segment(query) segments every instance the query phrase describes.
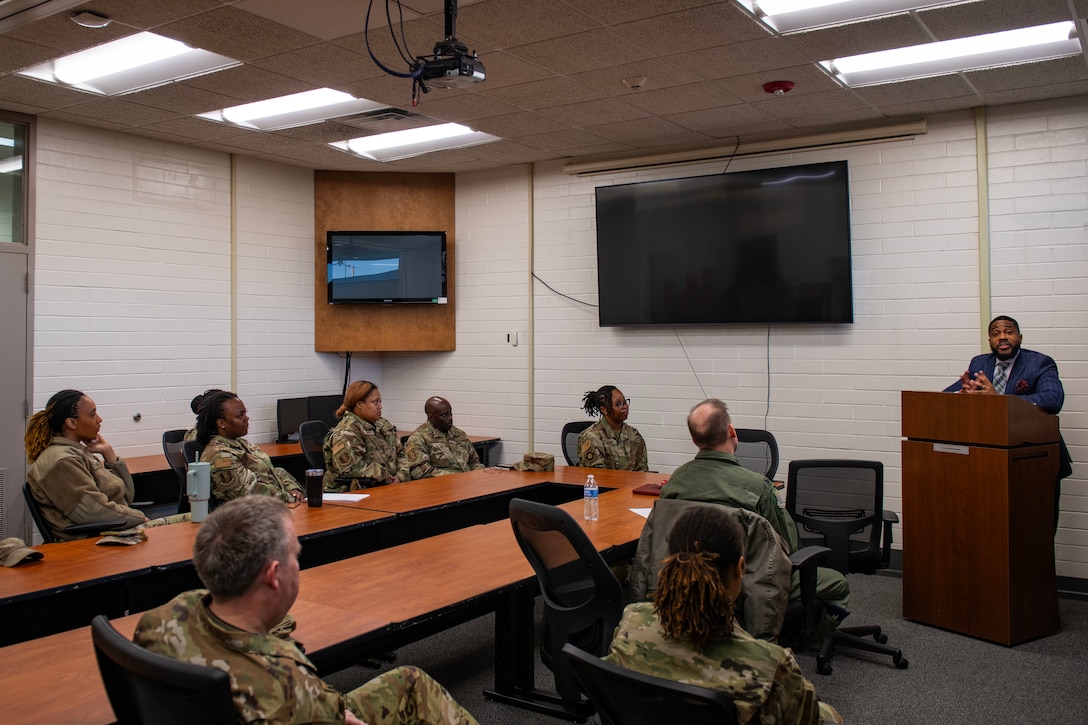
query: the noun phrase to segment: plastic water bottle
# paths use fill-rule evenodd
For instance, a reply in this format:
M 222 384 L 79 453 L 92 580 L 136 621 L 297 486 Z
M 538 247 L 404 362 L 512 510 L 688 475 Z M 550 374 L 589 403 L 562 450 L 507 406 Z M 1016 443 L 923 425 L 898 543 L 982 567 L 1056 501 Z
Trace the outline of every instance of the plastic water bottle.
M 598 500 L 599 490 L 593 474 L 590 474 L 587 478 L 584 488 L 584 519 L 590 521 L 596 521 L 599 517 L 599 511 Z

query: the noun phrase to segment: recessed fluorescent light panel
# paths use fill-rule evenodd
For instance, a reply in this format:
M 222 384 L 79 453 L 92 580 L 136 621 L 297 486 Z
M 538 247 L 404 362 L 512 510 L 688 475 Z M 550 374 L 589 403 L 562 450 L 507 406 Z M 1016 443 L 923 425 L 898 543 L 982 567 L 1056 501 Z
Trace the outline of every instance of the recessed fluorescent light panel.
M 785 33 L 825 26 L 842 24 L 936 6 L 949 6 L 975 0 L 738 0 L 738 2 L 764 23 L 781 33 Z
M 390 161 L 407 158 L 433 152 L 467 147 L 501 140 L 499 137 L 476 131 L 459 124 L 448 123 L 362 137 L 330 144 L 335 147 L 372 160 L 381 161 Z
M 202 118 L 262 131 L 268 131 L 310 124 L 334 118 L 386 108 L 385 104 L 355 97 L 343 92 L 327 88 L 313 90 L 199 114 Z
M 824 61 L 820 63 L 847 86 L 859 86 L 941 75 L 962 71 L 1010 65 L 1076 55 L 1082 52 L 1080 40 L 1076 37 L 1074 22 L 1069 21 L 882 51 Z
M 241 61 L 189 46 L 179 41 L 147 32 L 142 32 L 59 58 L 19 72 L 22 75 L 103 95 L 119 95 L 240 65 Z

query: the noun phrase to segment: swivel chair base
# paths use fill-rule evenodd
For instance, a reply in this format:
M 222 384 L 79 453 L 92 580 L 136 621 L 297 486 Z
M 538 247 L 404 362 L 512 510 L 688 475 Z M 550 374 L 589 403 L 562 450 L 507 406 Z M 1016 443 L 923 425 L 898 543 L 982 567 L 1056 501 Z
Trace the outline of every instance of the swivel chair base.
M 840 627 L 824 640 L 817 655 L 817 672 L 822 675 L 828 675 L 832 673 L 833 669 L 830 662 L 837 647 L 848 647 L 890 656 L 895 666 L 899 669 L 906 669 L 909 665 L 909 661 L 904 658 L 900 649 L 887 645 L 887 636 L 881 632 L 881 626 L 869 625 L 868 626 Z M 872 641 L 866 638 L 872 636 Z

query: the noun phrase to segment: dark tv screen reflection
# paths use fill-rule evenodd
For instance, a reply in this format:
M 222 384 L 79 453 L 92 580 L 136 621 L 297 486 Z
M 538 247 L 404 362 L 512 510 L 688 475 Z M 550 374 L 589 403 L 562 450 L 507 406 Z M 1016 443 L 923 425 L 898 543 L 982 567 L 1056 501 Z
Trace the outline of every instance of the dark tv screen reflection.
M 327 231 L 327 291 L 329 304 L 346 303 L 426 303 L 447 304 L 446 265 L 446 232 L 352 231 Z
M 853 319 L 849 202 L 846 161 L 833 162 L 596 188 L 599 312 L 600 326 L 772 323 L 851 323 Z

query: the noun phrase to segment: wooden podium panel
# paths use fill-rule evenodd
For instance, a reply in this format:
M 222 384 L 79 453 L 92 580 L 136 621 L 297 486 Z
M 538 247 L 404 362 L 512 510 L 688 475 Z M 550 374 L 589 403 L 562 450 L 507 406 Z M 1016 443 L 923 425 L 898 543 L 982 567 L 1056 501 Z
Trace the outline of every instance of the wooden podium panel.
M 913 439 L 903 441 L 904 614 L 906 618 L 1008 645 L 1055 633 L 1059 628 L 1053 542 L 1053 497 L 1059 462 L 1058 444 L 1052 441 L 1042 445 L 1005 447 L 943 442 L 956 438 L 972 440 L 1017 440 L 1026 430 L 1032 437 L 1049 437 L 1050 426 L 1057 441 L 1057 419 L 1012 396 L 986 396 L 903 392 L 903 433 Z M 996 429 L 1007 422 L 1004 435 Z

